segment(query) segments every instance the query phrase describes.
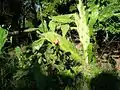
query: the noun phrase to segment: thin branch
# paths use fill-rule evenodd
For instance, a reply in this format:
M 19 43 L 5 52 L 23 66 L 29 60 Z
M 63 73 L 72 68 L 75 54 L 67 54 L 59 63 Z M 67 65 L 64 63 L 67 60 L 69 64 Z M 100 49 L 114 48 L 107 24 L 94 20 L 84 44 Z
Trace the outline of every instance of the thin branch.
M 26 29 L 22 32 L 24 33 L 26 33 L 33 32 L 39 30 L 39 28 L 28 28 L 30 29 Z M 9 36 L 13 35 L 17 35 L 21 32 L 19 31 L 14 31 L 12 32 L 8 32 L 8 35 L 11 35 Z

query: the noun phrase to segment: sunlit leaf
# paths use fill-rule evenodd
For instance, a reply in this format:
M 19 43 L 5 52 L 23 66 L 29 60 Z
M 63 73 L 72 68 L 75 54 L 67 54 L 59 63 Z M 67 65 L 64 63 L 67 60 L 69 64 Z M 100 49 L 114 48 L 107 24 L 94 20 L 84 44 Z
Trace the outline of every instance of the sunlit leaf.
M 77 50 L 73 44 L 65 38 L 61 36 L 56 33 L 52 32 L 48 32 L 43 34 L 45 36 L 45 40 L 46 39 L 51 42 L 51 43 L 55 45 L 54 42 L 56 40 L 57 40 L 59 41 L 58 46 L 59 44 L 60 48 L 66 52 L 70 52 L 72 56 L 75 60 L 80 60 L 81 59 L 79 54 Z
M 47 24 L 45 20 L 44 21 L 44 22 L 40 24 L 39 28 L 40 32 L 47 32 L 48 30 Z
M 50 21 L 49 26 L 50 30 L 54 32 L 57 25 L 57 23 L 52 21 Z
M 70 23 L 74 21 L 73 16 L 75 14 L 65 14 L 67 15 L 63 15 L 55 16 L 51 17 L 52 21 L 62 23 Z
M 34 41 L 32 45 L 33 51 L 34 53 L 35 50 L 39 50 L 43 44 L 44 42 L 44 38 L 41 38 L 41 39 Z
M 63 37 L 65 37 L 65 36 L 69 29 L 70 28 L 68 24 L 63 25 L 61 26 L 62 32 Z
M 0 52 L 1 50 L 1 49 L 4 45 L 7 39 L 8 32 L 4 29 L 2 28 L 0 28 Z

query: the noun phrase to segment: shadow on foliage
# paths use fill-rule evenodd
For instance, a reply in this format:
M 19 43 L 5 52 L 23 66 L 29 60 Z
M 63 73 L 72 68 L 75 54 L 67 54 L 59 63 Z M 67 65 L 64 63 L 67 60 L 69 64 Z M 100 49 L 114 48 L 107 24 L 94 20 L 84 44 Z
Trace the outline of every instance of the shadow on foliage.
M 27 75 L 23 77 L 19 80 L 18 79 L 16 86 L 17 84 L 17 88 L 13 90 L 26 90 L 24 89 L 29 90 L 89 90 L 85 88 L 87 88 L 87 83 L 86 83 L 84 78 L 82 74 L 80 73 L 74 77 L 71 77 L 68 75 L 57 74 L 58 71 L 56 69 L 52 70 L 50 65 L 49 67 L 48 65 L 48 70 L 47 72 L 43 70 L 42 69 L 40 65 L 36 62 L 37 63 L 34 63 L 33 67 L 30 69 L 28 75 Z
M 83 80 L 83 77 L 81 73 L 75 76 L 74 78 L 70 77 L 71 76 L 57 74 L 57 71 L 55 70 L 51 70 L 51 68 L 47 69 L 50 71 L 46 71 L 49 73 L 46 75 L 45 76 L 45 72 L 42 71 L 39 64 L 37 63 L 35 64 L 34 64 L 33 68 L 30 69 L 32 70 L 30 70 L 28 75 L 26 76 L 29 82 L 26 82 L 26 87 L 25 85 L 22 89 L 20 85 L 17 89 L 18 90 L 26 89 L 33 90 L 68 90 L 66 89 L 73 90 L 78 90 L 78 88 L 82 88 L 79 90 L 83 90 L 85 89 L 82 89 L 86 87 L 82 87 L 88 84 L 84 81 L 86 80 Z M 86 88 L 85 90 L 87 90 Z
M 91 88 L 90 90 L 120 90 L 120 86 L 118 85 L 120 85 L 120 81 L 117 76 L 111 73 L 102 73 L 100 74 L 91 80 L 90 84 Z

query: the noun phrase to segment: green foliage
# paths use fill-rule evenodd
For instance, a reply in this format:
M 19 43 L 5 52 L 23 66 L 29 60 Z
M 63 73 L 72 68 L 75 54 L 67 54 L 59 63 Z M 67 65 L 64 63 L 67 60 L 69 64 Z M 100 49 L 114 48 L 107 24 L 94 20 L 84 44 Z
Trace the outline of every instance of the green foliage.
M 42 46 L 45 40 L 46 39 L 42 38 L 41 39 L 34 41 L 32 45 L 33 51 L 34 52 L 36 51 L 34 50 L 39 50 Z
M 98 6 L 90 10 L 94 11 L 94 12 L 89 14 L 88 12 L 83 5 L 81 1 L 80 1 L 78 5 L 79 14 L 68 14 L 64 15 L 54 16 L 50 18 L 51 20 L 48 25 L 49 29 L 48 30 L 47 25 L 45 22 L 44 25 L 47 28 L 41 27 L 42 23 L 40 26 L 40 28 L 39 28 L 42 33 L 41 35 L 40 33 L 40 39 L 34 42 L 33 41 L 32 48 L 33 46 L 33 51 L 38 53 L 39 59 L 38 58 L 38 63 L 42 65 L 43 61 L 48 63 L 47 64 L 47 65 L 51 65 L 51 68 L 55 69 L 56 67 L 58 71 L 57 73 L 58 73 L 69 76 L 69 75 L 72 76 L 71 69 L 75 72 L 74 73 L 73 76 L 81 72 L 85 75 L 86 78 L 93 77 L 101 71 L 95 66 L 96 70 L 95 72 L 93 71 L 92 71 L 94 64 L 93 66 L 91 62 L 94 58 L 93 45 L 90 41 L 91 37 L 93 34 L 93 27 L 96 22 L 98 18 L 98 12 L 96 8 L 98 8 Z M 76 28 L 79 35 L 79 38 L 83 46 L 79 48 L 82 48 L 82 51 L 78 51 L 75 47 L 75 46 L 71 41 L 67 40 L 66 35 L 69 30 L 71 30 L 72 27 L 69 25 L 72 23 L 76 24 Z M 67 70 L 65 67 L 64 63 L 68 60 L 64 58 L 67 57 L 64 53 L 68 53 L 68 51 L 71 55 L 69 59 L 73 59 L 74 62 L 77 63 L 76 60 L 82 64 L 74 66 L 76 65 L 71 66 L 71 67 L 72 68 Z M 63 55 L 63 58 L 59 57 L 54 53 L 57 52 L 61 54 L 59 55 Z M 60 35 L 56 32 L 59 28 L 62 32 L 62 34 Z M 62 62 L 56 65 L 56 60 L 59 60 L 59 58 Z M 48 67 L 48 66 L 44 66 L 46 69 L 47 71 Z M 90 19 L 89 23 L 87 23 L 89 19 L 90 17 Z M 53 53 L 53 47 L 55 51 Z M 47 31 L 47 33 L 45 32 L 43 31 Z M 97 15 L 94 17 L 92 16 Z M 42 49 L 43 47 L 45 50 Z M 47 43 L 47 44 L 45 43 L 46 41 Z M 40 51 L 42 50 L 42 52 Z M 62 49 L 62 53 L 61 51 Z M 44 55 L 44 59 L 43 57 Z M 64 69 L 64 73 L 63 71 Z
M 88 0 L 87 5 L 89 7 L 88 12 L 91 13 L 92 16 L 89 17 L 91 18 L 89 22 L 92 22 L 90 21 L 94 22 L 93 24 L 93 26 L 96 21 L 97 21 L 96 25 L 94 26 L 96 30 L 101 29 L 103 29 L 109 31 L 113 33 L 118 33 L 120 29 L 119 24 L 114 18 L 115 17 L 117 17 L 119 20 L 120 15 L 119 8 L 120 8 L 120 4 L 118 0 L 112 1 L 114 0 L 97 0 L 99 1 L 93 0 L 95 1 L 91 0 Z M 91 19 L 94 17 L 96 19 L 95 21 Z M 90 25 L 91 27 L 91 24 Z
M 14 86 L 13 82 L 14 84 L 13 75 L 16 71 L 17 67 L 16 68 L 17 64 L 17 59 L 15 59 L 15 56 L 12 56 L 12 58 L 9 54 L 1 52 L 3 53 L 1 54 L 0 55 L 0 89 L 2 90 L 7 89 L 8 90 L 14 87 Z
M 18 59 L 18 68 L 22 69 L 23 70 L 28 69 L 31 65 L 33 61 L 31 60 L 34 58 L 34 54 L 32 55 L 30 48 L 31 47 L 24 46 L 22 47 L 16 47 L 15 49 L 15 53 Z
M 5 29 L 1 28 L 0 29 L 0 53 L 1 51 L 1 50 L 5 43 L 6 42 L 8 33 Z
M 41 10 L 42 10 L 42 15 L 46 17 L 46 16 L 49 16 L 49 15 L 57 15 L 56 8 L 55 7 L 59 3 L 59 0 L 56 0 L 56 1 L 51 1 L 51 2 L 45 2 L 45 1 L 43 1 L 41 2 L 42 8 Z M 56 2 L 56 1 L 58 1 Z M 57 2 L 58 2 L 58 3 Z
M 20 47 L 16 47 L 15 50 L 17 58 L 20 59 L 21 53 L 22 53 Z
M 71 67 L 75 73 L 76 74 L 80 72 L 86 73 L 88 74 L 87 69 L 92 68 L 93 67 L 89 67 L 89 65 L 94 58 L 94 54 L 92 44 L 90 41 L 92 35 L 93 36 L 93 27 L 96 22 L 98 18 L 98 6 L 96 6 L 88 10 L 85 10 L 85 5 L 84 7 L 81 0 L 78 5 L 78 9 L 79 13 L 77 14 L 68 14 L 64 15 L 54 16 L 50 18 L 51 20 L 48 25 L 48 26 L 50 30 L 50 33 L 48 29 L 47 30 L 47 25 L 45 22 L 44 25 L 46 28 L 42 27 L 41 28 L 42 23 L 40 26 L 39 30 L 43 32 L 44 33 L 39 35 L 41 35 L 41 38 L 33 43 L 33 51 L 37 50 L 39 52 L 40 49 L 44 47 L 41 47 L 45 45 L 44 42 L 46 40 L 52 43 L 51 45 L 54 47 L 56 46 L 60 48 L 59 49 L 65 52 L 69 52 L 70 53 L 73 60 L 78 60 L 82 64 L 81 66 L 77 66 L 77 68 L 73 67 Z M 83 46 L 79 48 L 82 48 L 82 51 L 80 52 L 75 48 L 74 44 L 73 44 L 65 37 L 67 33 L 70 29 L 71 28 L 70 25 L 72 23 L 76 23 L 77 29 L 78 35 L 79 33 L 79 38 Z M 62 33 L 61 35 L 55 33 L 57 29 L 61 29 Z M 86 70 L 83 72 L 82 69 L 83 71 L 85 66 L 86 67 L 87 64 L 89 68 L 86 68 Z M 52 58 L 56 56 L 50 56 L 49 58 L 53 59 L 54 63 L 56 61 Z M 67 75 L 68 72 L 70 76 L 70 71 L 68 70 L 67 72 L 65 69 Z M 93 11 L 91 12 L 93 13 L 89 13 L 89 10 Z M 39 63 L 43 63 L 40 61 L 39 59 Z M 48 31 L 47 33 L 43 31 Z M 90 17 L 90 22 L 89 20 Z M 93 17 L 94 16 L 96 17 Z M 88 22 L 90 23 L 87 23 Z M 57 49 L 56 50 L 57 52 Z M 46 59 L 46 56 L 45 57 Z M 78 68 L 80 69 L 77 69 Z
M 39 29 L 40 32 L 44 32 L 44 33 L 48 31 L 48 29 L 46 21 L 45 20 L 41 23 L 43 24 L 40 24 Z
M 63 37 L 62 37 L 59 35 L 53 32 L 49 32 L 42 35 L 45 36 L 45 40 L 46 39 L 52 43 L 54 44 L 54 43 L 57 39 L 58 43 L 59 46 L 61 47 L 59 48 L 66 52 L 70 52 L 72 56 L 75 60 L 80 60 L 80 56 L 77 50 L 72 43 L 67 40 Z
M 49 24 L 49 26 L 50 30 L 54 32 L 57 28 L 61 29 L 62 31 L 62 36 L 65 37 L 66 35 L 66 34 L 70 28 L 70 25 L 69 24 L 73 22 L 74 22 L 74 20 L 73 15 L 75 14 L 66 14 L 66 15 L 52 16 L 51 19 L 52 19 Z
M 80 40 L 83 46 L 83 56 L 86 64 L 88 64 L 88 55 L 87 50 L 90 43 L 90 38 L 89 31 L 89 27 L 87 26 L 86 13 L 84 7 L 81 0 L 80 2 L 79 0 L 78 8 L 79 14 L 77 15 L 76 13 L 75 17 L 75 21 L 77 26 L 77 30 L 80 37 Z
M 83 3 L 82 0 L 79 0 L 79 4 L 75 7 L 76 3 L 72 4 L 69 8 L 69 14 L 60 15 L 56 7 L 63 5 L 67 5 L 68 2 L 73 0 L 43 0 L 39 3 L 43 5 L 41 5 L 41 9 L 38 16 L 41 20 L 42 22 L 39 27 L 37 31 L 38 35 L 38 40 L 33 41 L 30 45 L 26 46 L 17 46 L 14 51 L 15 53 L 16 59 L 18 60 L 17 65 L 16 73 L 14 73 L 14 79 L 19 81 L 20 80 L 24 79 L 24 77 L 30 74 L 33 80 L 35 80 L 37 84 L 36 87 L 40 90 L 48 90 L 48 88 L 52 86 L 46 87 L 48 86 L 43 84 L 46 83 L 50 83 L 49 79 L 53 82 L 58 79 L 55 83 L 58 87 L 62 87 L 62 85 L 65 87 L 59 90 L 74 90 L 73 86 L 74 87 L 77 81 L 79 82 L 80 81 L 74 78 L 78 76 L 80 77 L 84 77 L 85 88 L 83 88 L 83 90 L 87 90 L 88 84 L 90 83 L 90 79 L 94 77 L 98 74 L 102 72 L 102 70 L 101 69 L 97 67 L 96 59 L 94 50 L 97 48 L 93 47 L 97 44 L 92 42 L 91 43 L 91 39 L 95 41 L 95 31 L 99 30 L 100 29 L 108 30 L 112 32 L 119 32 L 119 22 L 109 22 L 109 20 L 115 20 L 116 18 L 119 19 L 119 10 L 120 4 L 116 2 L 118 1 L 116 0 L 87 0 L 87 1 Z M 78 34 L 72 33 L 73 36 L 78 36 L 79 44 L 81 44 L 81 46 L 77 48 L 76 49 L 77 46 L 73 39 L 72 41 L 68 33 L 73 30 L 76 30 Z M 7 35 L 4 31 L 6 30 L 0 30 L 1 38 L 0 37 L 1 45 L 0 49 L 2 48 L 6 40 Z M 69 80 L 66 84 L 62 78 L 69 77 L 73 80 L 72 84 L 69 85 Z M 74 13 L 70 13 L 75 10 L 77 6 L 78 12 Z M 82 86 L 78 84 L 78 88 Z M 52 76 L 53 81 L 50 79 Z M 56 82 L 59 82 L 59 86 Z M 32 26 L 28 23 L 28 25 Z M 44 18 L 47 17 L 47 19 Z M 82 82 L 81 79 L 80 82 Z M 55 87 L 54 84 L 53 87 Z M 56 90 L 56 88 L 53 89 Z M 81 73 L 80 75 L 78 74 Z
M 56 22 L 60 23 L 65 24 L 68 23 L 66 24 L 73 22 L 72 18 L 73 20 L 73 14 L 67 14 L 65 15 L 53 16 L 52 19 L 52 21 L 58 23 Z
M 65 37 L 67 32 L 68 32 L 68 31 L 70 27 L 69 25 L 62 25 L 61 28 L 63 37 Z
M 77 9 L 76 4 L 78 0 L 42 0 L 37 2 L 41 4 L 41 11 L 43 12 L 40 12 L 40 16 L 41 15 L 44 17 L 51 16 L 55 16 L 61 14 L 65 14 L 70 12 L 71 13 L 76 11 Z

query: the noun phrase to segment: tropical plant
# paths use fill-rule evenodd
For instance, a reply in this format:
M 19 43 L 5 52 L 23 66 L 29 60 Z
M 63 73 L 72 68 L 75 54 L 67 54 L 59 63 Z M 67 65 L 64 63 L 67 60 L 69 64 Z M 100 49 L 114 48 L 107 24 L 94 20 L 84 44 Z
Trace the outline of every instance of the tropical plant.
M 53 1 L 53 0 L 49 2 L 48 4 L 49 0 L 43 0 L 39 3 L 42 4 L 39 13 L 38 11 L 38 16 L 41 20 L 42 22 L 37 29 L 30 29 L 30 31 L 34 31 L 36 30 L 39 39 L 34 41 L 29 45 L 28 46 L 20 45 L 16 47 L 14 51 L 15 53 L 16 58 L 18 59 L 16 73 L 14 73 L 14 80 L 23 82 L 27 79 L 23 80 L 23 79 L 30 75 L 31 75 L 32 79 L 30 78 L 32 82 L 35 80 L 37 84 L 36 85 L 37 89 L 42 90 L 48 90 L 51 88 L 56 90 L 57 89 L 74 90 L 74 86 L 76 88 L 82 87 L 83 86 L 78 83 L 80 82 L 84 83 L 82 90 L 87 90 L 91 78 L 98 74 L 102 71 L 101 69 L 97 67 L 96 58 L 96 41 L 97 41 L 95 37 L 96 33 L 99 29 L 102 29 L 107 30 L 113 32 L 117 32 L 119 28 L 119 23 L 117 22 L 111 23 L 113 22 L 107 22 L 111 19 L 112 20 L 118 19 L 120 14 L 119 13 L 119 9 L 120 5 L 118 1 L 116 0 L 83 0 L 79 0 L 79 3 L 74 7 L 75 3 L 73 6 L 74 8 L 68 8 L 71 10 L 76 11 L 75 13 L 71 13 L 72 11 L 67 14 L 62 13 L 62 15 L 59 15 L 60 12 L 57 12 L 57 4 L 62 5 L 64 6 L 68 0 L 60 0 Z M 2 39 L 4 37 L 0 38 L 2 43 L 0 49 L 2 48 L 6 39 Z M 66 83 L 64 79 L 65 77 L 69 77 L 70 80 L 66 81 Z M 49 80 L 57 85 L 51 85 L 49 81 Z M 84 79 L 79 81 L 78 82 L 78 77 Z M 72 36 L 76 36 L 75 40 Z M 4 34 L 5 33 L 1 30 L 2 32 L 0 33 Z M 72 32 L 73 31 L 72 35 L 68 34 Z M 77 37 L 77 44 L 75 41 Z M 5 34 L 5 38 L 7 34 Z M 77 11 L 76 9 L 77 6 Z
M 71 68 L 74 72 L 74 76 L 75 75 L 80 72 L 84 73 L 87 78 L 91 76 L 92 77 L 97 73 L 99 72 L 99 68 L 98 70 L 97 67 L 94 65 L 91 64 L 91 60 L 92 62 L 94 58 L 95 60 L 92 44 L 90 41 L 91 37 L 93 37 L 93 26 L 96 22 L 98 18 L 97 17 L 93 17 L 89 20 L 91 20 L 88 25 L 87 21 L 88 23 L 88 18 L 90 14 L 86 11 L 84 5 L 83 7 L 82 1 L 79 1 L 78 8 L 79 13 L 62 15 L 50 17 L 51 19 L 51 20 L 48 25 L 49 28 L 47 28 L 47 24 L 45 23 L 41 24 L 40 27 L 40 39 L 34 42 L 33 43 L 33 52 L 42 53 L 38 55 L 42 55 L 42 54 L 47 52 L 40 52 L 41 48 L 43 48 L 44 44 L 45 44 L 46 40 L 51 43 L 50 46 L 55 47 L 57 47 L 56 50 L 61 50 L 66 53 L 67 52 L 69 52 L 71 54 L 71 58 L 72 58 L 74 62 L 76 62 L 80 63 L 80 64 L 76 66 L 72 66 Z M 79 38 L 82 45 L 83 46 L 79 47 L 80 51 L 76 48 L 74 43 L 68 40 L 67 41 L 66 35 L 69 30 L 71 30 L 72 29 L 76 29 L 79 35 Z M 71 27 L 70 24 L 72 23 L 76 24 L 77 27 Z M 56 60 L 52 59 L 53 64 L 51 64 L 56 66 Z M 45 55 L 45 58 L 49 57 L 50 58 L 54 56 Z M 61 34 L 58 32 L 57 31 L 59 28 L 62 32 Z M 71 75 L 72 73 L 70 70 L 68 75 Z M 95 67 L 96 67 L 96 70 L 93 71 L 92 68 L 94 67 L 95 70 Z M 55 55 L 56 59 L 60 59 Z M 40 64 L 42 61 L 40 61 L 41 59 L 39 60 Z M 58 72 L 60 72 L 65 69 L 62 69 L 62 70 Z M 45 59 L 48 60 L 50 59 Z M 57 69 L 59 70 L 58 67 Z M 66 73 L 67 74 L 68 70 Z M 94 14 L 96 14 L 95 12 Z M 95 11 L 96 13 L 96 10 Z M 92 14 L 93 16 L 93 13 Z M 60 49 L 57 49 L 58 48 Z

